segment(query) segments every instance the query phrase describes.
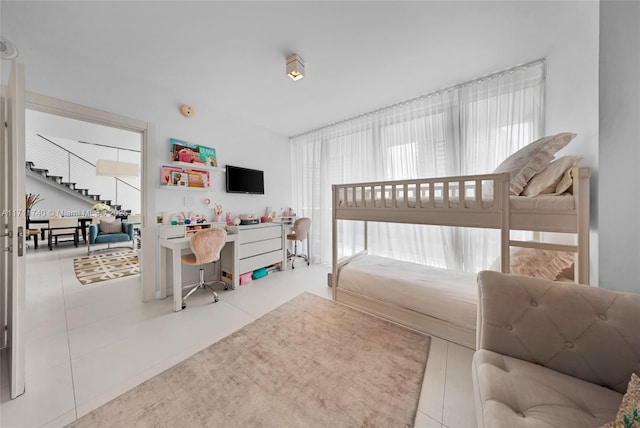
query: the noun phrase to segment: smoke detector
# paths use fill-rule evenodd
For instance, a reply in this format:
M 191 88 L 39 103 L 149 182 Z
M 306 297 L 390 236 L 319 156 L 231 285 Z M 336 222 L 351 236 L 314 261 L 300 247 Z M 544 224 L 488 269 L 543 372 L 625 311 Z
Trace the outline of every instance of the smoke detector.
M 0 36 L 0 58 L 6 60 L 10 60 L 16 58 L 18 55 L 18 51 L 13 43 L 2 36 Z

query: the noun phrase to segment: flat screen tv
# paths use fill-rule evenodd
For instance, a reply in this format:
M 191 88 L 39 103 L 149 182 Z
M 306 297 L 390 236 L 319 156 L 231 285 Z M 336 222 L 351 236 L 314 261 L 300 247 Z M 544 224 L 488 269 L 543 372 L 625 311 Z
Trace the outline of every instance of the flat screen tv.
M 264 194 L 264 175 L 263 171 L 238 167 L 234 166 L 226 165 L 226 192 L 231 193 L 258 194 Z

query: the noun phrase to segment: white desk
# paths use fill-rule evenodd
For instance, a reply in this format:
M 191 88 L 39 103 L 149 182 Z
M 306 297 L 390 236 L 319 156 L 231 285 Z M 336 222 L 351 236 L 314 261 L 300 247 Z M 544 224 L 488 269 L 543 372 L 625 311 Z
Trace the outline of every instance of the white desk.
M 173 301 L 174 311 L 182 311 L 182 262 L 181 260 L 182 250 L 186 249 L 190 251 L 190 237 L 187 238 L 159 239 L 160 251 L 160 262 L 161 266 L 160 273 L 161 294 L 166 292 L 168 286 L 172 286 L 173 290 Z M 233 274 L 232 289 L 234 289 L 239 285 L 238 242 L 237 235 L 233 234 L 227 234 L 227 243 L 220 252 L 231 251 L 234 253 L 228 259 L 233 261 Z M 163 268 L 162 267 L 166 262 L 170 252 L 172 262 Z M 219 261 L 217 271 L 220 272 L 220 267 L 221 261 Z M 167 270 L 171 270 L 171 274 L 168 274 Z

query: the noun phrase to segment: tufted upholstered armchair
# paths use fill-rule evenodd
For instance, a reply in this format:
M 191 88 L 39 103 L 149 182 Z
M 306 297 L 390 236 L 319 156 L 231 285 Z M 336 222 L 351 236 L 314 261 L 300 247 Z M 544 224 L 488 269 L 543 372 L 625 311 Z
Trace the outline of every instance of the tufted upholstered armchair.
M 511 427 L 597 427 L 614 420 L 632 372 L 640 373 L 640 294 L 622 293 L 600 288 L 568 283 L 562 283 L 483 270 L 478 276 L 478 309 L 477 350 L 474 355 L 472 367 L 478 426 L 488 428 Z

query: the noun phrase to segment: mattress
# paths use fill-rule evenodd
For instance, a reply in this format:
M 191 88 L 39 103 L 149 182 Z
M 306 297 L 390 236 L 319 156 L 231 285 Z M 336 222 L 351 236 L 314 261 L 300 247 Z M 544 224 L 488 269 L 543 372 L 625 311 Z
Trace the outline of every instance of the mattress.
M 477 289 L 476 274 L 446 270 L 374 255 L 361 255 L 353 259 L 340 270 L 338 278 L 338 288 L 357 293 L 440 319 L 465 328 L 475 329 L 477 313 Z
M 510 205 L 512 209 L 561 210 L 575 210 L 575 200 L 573 195 L 569 193 L 564 193 L 560 195 L 540 195 L 535 197 L 515 196 L 510 196 Z M 342 201 L 341 199 L 339 206 L 344 208 L 363 207 L 363 201 Z M 378 199 L 374 201 L 368 200 L 365 201 L 365 207 L 370 207 L 383 208 L 383 200 Z M 474 197 L 465 199 L 465 208 L 472 209 L 476 208 L 477 203 Z M 493 205 L 493 199 L 483 199 L 482 204 L 482 208 L 491 208 Z M 458 208 L 461 206 L 459 199 L 449 200 L 449 208 Z M 435 199 L 435 208 L 444 208 L 444 201 L 441 199 Z M 416 208 L 416 203 L 415 199 L 409 199 L 406 204 L 410 208 Z M 384 200 L 384 208 L 393 208 L 391 200 Z M 430 208 L 429 201 L 421 201 L 421 208 Z M 396 206 L 401 208 L 405 202 L 397 201 Z

